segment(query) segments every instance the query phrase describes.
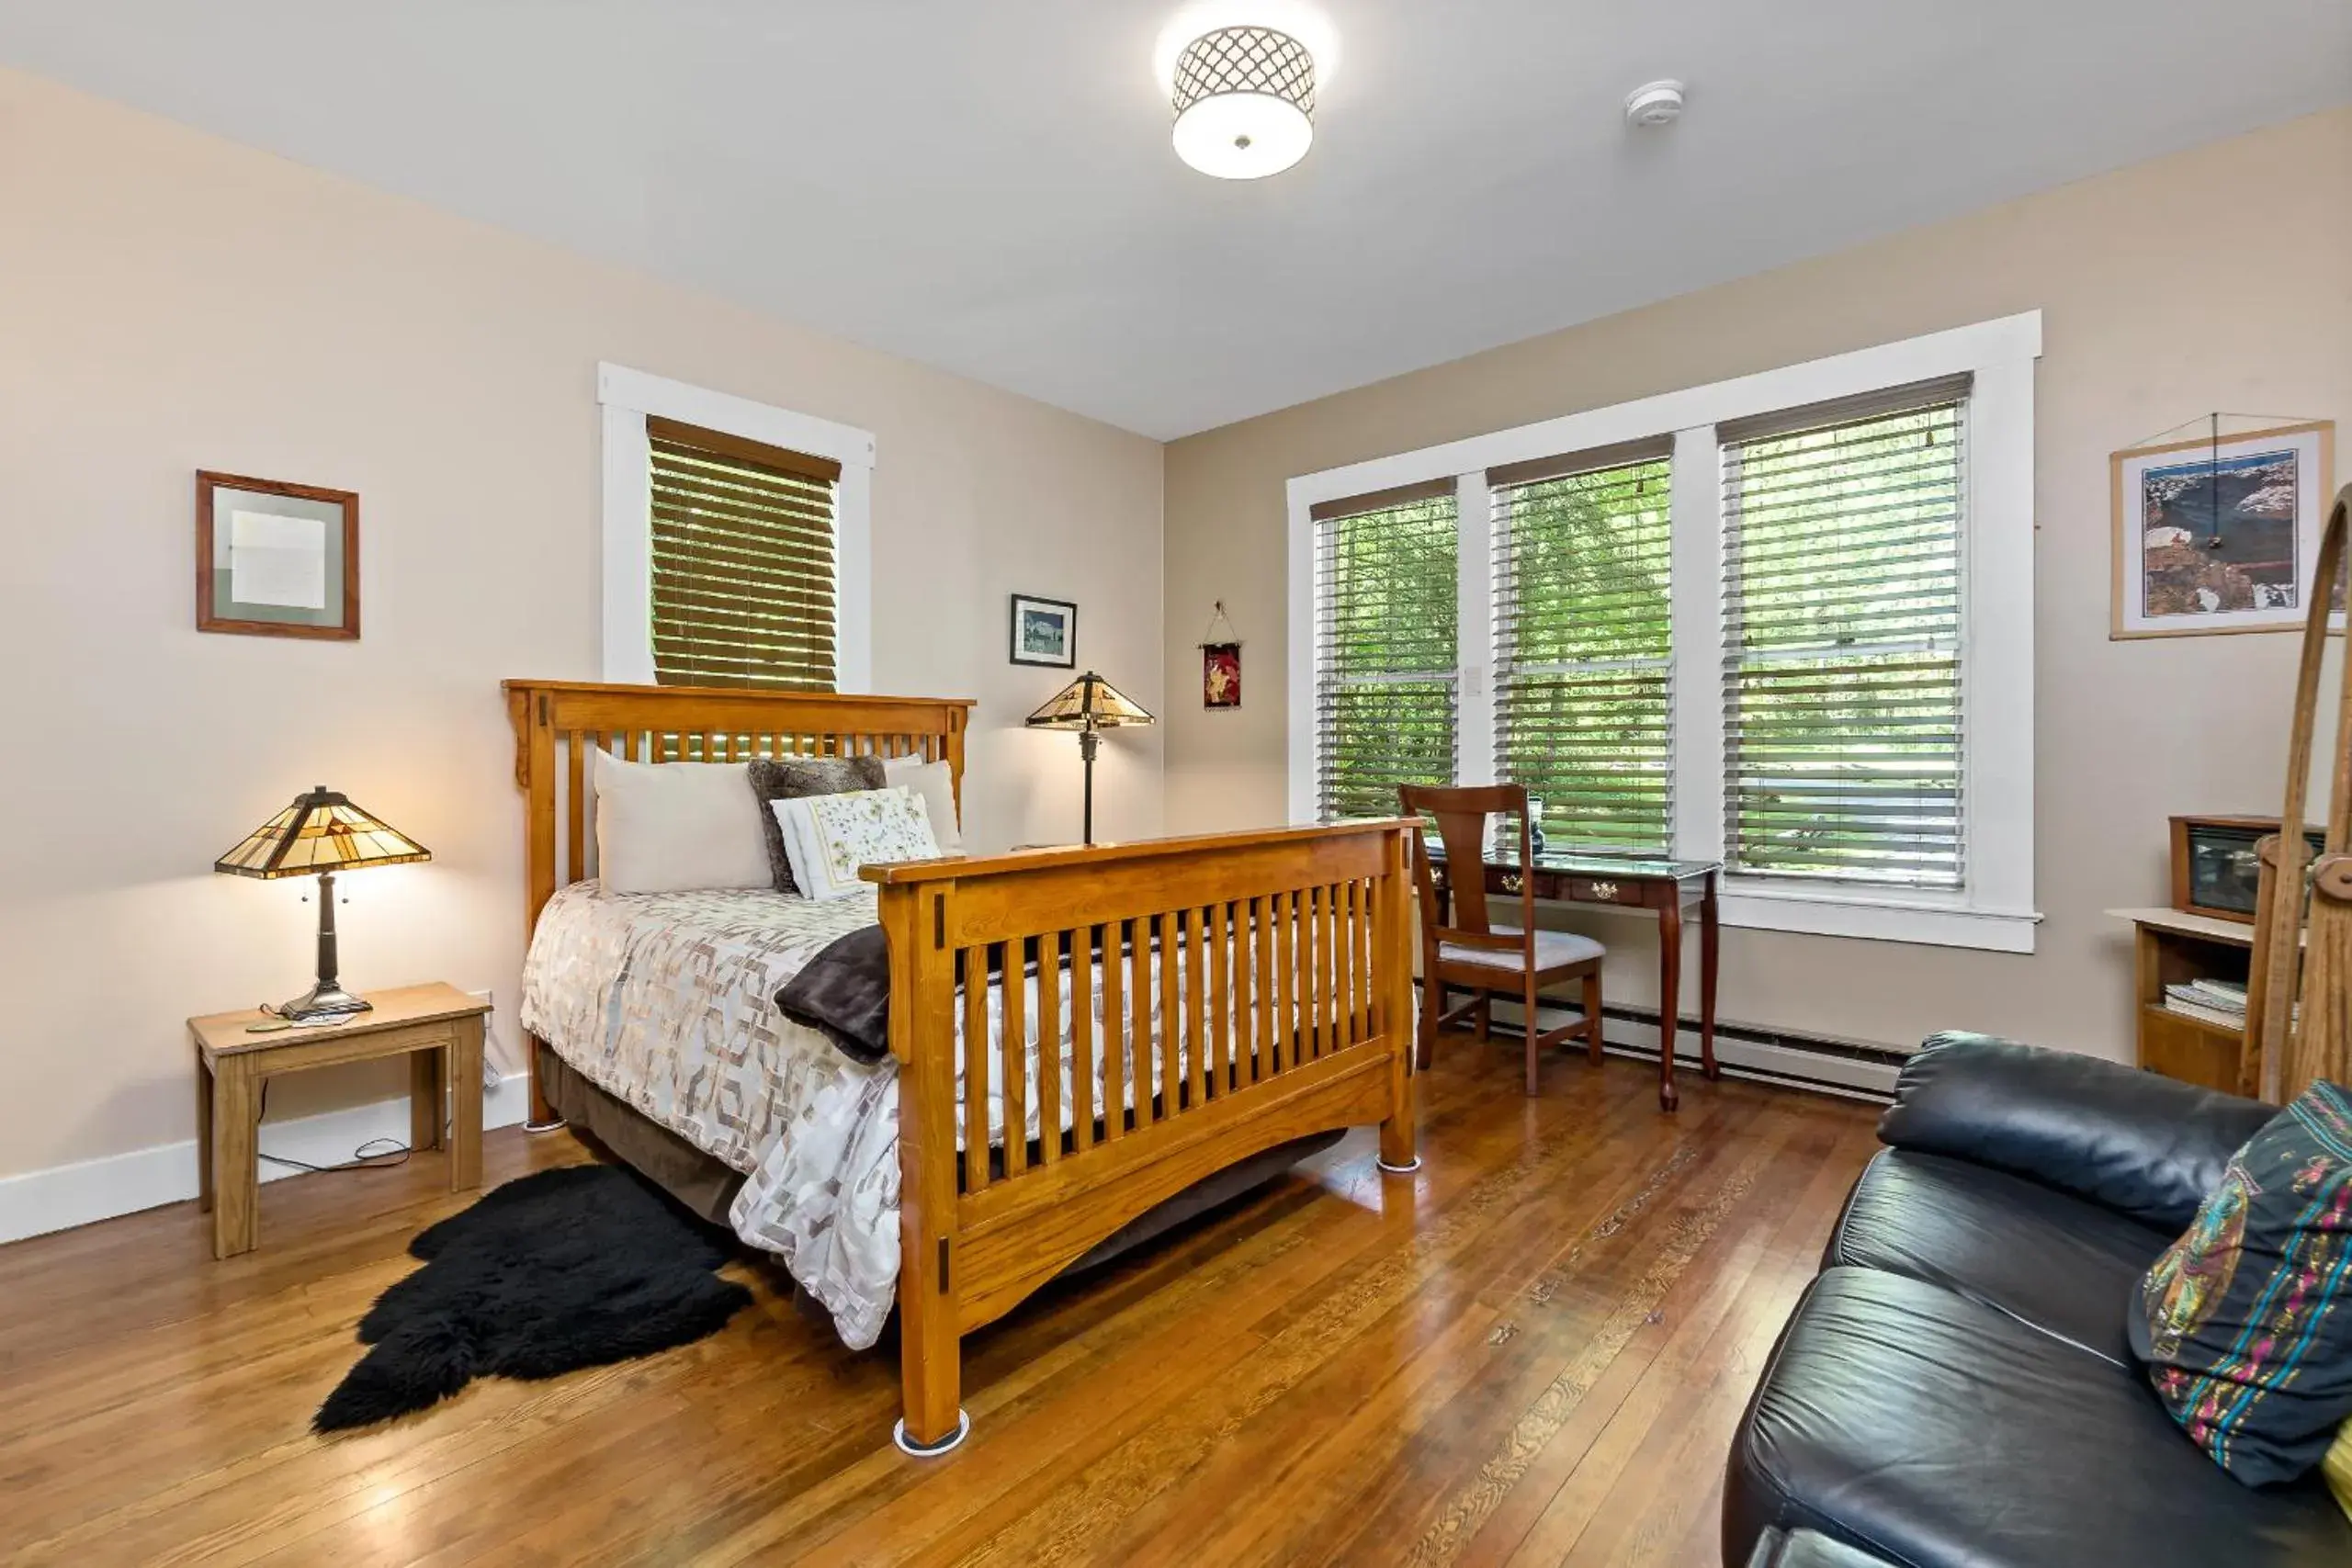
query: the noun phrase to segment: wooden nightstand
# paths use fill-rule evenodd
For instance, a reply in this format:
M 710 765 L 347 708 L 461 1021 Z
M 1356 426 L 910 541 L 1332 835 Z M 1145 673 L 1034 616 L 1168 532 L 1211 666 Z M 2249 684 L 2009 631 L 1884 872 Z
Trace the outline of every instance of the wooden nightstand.
M 227 1258 L 256 1246 L 257 1134 L 262 1084 L 275 1075 L 344 1063 L 403 1055 L 411 1055 L 411 1147 L 420 1150 L 442 1145 L 444 1100 L 449 1114 L 449 1173 L 453 1191 L 481 1185 L 481 1080 L 487 1003 L 447 985 L 438 983 L 373 993 L 373 1009 L 338 1024 L 248 1033 L 248 1026 L 267 1019 L 256 1010 L 189 1019 L 188 1027 L 198 1053 L 198 1138 L 202 1206 L 214 1214 L 214 1256 Z

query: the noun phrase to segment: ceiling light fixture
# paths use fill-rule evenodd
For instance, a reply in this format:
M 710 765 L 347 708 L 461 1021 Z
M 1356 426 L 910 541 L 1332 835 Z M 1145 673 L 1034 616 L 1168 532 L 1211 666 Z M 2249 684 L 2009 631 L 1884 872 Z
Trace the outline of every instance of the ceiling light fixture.
M 1255 179 L 1285 171 L 1303 159 L 1312 141 L 1316 83 L 1316 61 L 1306 46 L 1288 33 L 1258 25 L 1220 28 L 1192 39 L 1175 62 L 1171 89 L 1174 150 L 1184 163 L 1201 172 L 1222 179 Z

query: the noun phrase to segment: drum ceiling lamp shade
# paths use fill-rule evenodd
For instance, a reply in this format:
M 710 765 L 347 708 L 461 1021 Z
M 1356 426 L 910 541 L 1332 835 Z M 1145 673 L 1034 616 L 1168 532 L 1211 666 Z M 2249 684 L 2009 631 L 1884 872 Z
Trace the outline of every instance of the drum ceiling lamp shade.
M 1235 25 L 1205 32 L 1187 44 L 1176 61 L 1171 85 L 1175 152 L 1190 167 L 1220 179 L 1247 180 L 1275 175 L 1299 163 L 1312 143 L 1317 66 L 1308 48 L 1290 34 L 1264 27 Z
M 274 1010 L 293 1021 L 313 1021 L 368 1010 L 371 1004 L 341 987 L 338 978 L 337 936 L 334 913 L 334 876 L 342 871 L 430 860 L 429 851 L 322 784 L 301 795 L 215 862 L 215 872 L 270 879 L 315 874 L 320 879 L 316 983 L 311 991 Z
M 1154 716 L 1091 670 L 1080 676 L 1026 718 L 1030 728 L 1075 731 L 1080 734 L 1085 775 L 1083 818 L 1084 844 L 1092 844 L 1092 774 L 1099 744 L 1098 733 L 1102 728 L 1154 724 Z

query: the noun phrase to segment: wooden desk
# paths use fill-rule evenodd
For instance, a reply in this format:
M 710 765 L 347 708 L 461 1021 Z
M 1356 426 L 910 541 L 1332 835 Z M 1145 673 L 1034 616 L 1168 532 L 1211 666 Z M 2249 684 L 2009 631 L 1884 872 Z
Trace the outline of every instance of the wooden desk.
M 1700 972 L 1700 1038 L 1703 1077 L 1712 1080 L 1720 1077 L 1713 1048 L 1719 952 L 1718 887 L 1721 863 L 1565 852 L 1538 854 L 1524 872 L 1512 855 L 1489 859 L 1485 869 L 1489 894 L 1519 895 L 1524 876 L 1532 876 L 1536 899 L 1646 909 L 1655 913 L 1660 933 L 1660 1103 L 1670 1111 L 1679 1103 L 1674 1078 L 1675 1044 L 1679 1026 L 1681 937 L 1685 912 L 1696 908 L 1701 934 Z M 1451 899 L 1445 862 L 1442 854 L 1430 856 L 1441 900 Z
M 444 1100 L 449 1109 L 449 1182 L 453 1191 L 480 1186 L 484 1021 L 490 1005 L 450 986 L 438 983 L 372 993 L 373 1009 L 336 1024 L 247 1033 L 265 1015 L 254 1010 L 189 1019 L 188 1026 L 197 1052 L 200 1206 L 213 1213 L 216 1258 L 249 1251 L 255 1246 L 258 1175 L 257 1133 L 262 1086 L 272 1075 L 402 1054 L 411 1055 L 411 1147 L 420 1150 L 442 1145 Z

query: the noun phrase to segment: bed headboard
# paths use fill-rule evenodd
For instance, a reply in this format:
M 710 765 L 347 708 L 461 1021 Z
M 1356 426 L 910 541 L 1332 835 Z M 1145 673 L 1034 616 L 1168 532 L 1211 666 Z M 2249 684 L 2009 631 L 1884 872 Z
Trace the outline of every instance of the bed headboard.
M 915 757 L 949 762 L 958 804 L 971 700 L 512 680 L 503 682 L 516 739 L 516 783 L 526 793 L 527 932 L 558 887 L 585 876 L 590 794 L 586 782 L 587 755 L 593 748 L 635 761 L 726 761 L 780 756 L 846 756 Z

